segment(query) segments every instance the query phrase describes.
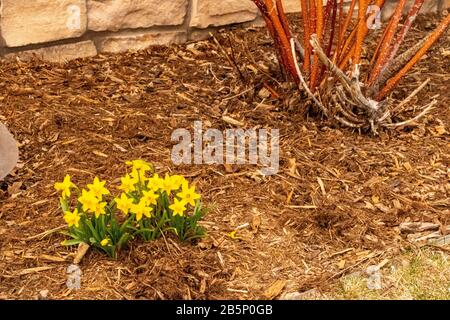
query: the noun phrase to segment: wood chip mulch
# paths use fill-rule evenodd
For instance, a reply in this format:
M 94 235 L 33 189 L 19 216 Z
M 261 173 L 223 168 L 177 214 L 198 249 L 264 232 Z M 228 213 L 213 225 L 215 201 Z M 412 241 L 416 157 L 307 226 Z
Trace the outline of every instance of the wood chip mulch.
M 48 299 L 256 299 L 279 296 L 281 292 L 304 291 L 315 288 L 326 293 L 328 284 L 346 274 L 395 256 L 401 250 L 413 246 L 399 230 L 400 223 L 411 221 L 450 224 L 449 195 L 450 190 L 449 91 L 450 42 L 448 32 L 401 83 L 391 98 L 396 104 L 427 79 L 432 78 L 424 90 L 409 103 L 410 113 L 436 98 L 439 102 L 433 111 L 414 127 L 382 132 L 376 137 L 327 123 L 311 109 L 304 96 L 284 83 L 276 65 L 269 38 L 263 29 L 220 31 L 215 36 L 226 51 L 233 55 L 242 75 L 238 74 L 212 39 L 188 45 L 152 48 L 146 51 L 116 55 L 107 55 L 56 65 L 35 61 L 2 61 L 0 69 L 0 117 L 20 143 L 20 165 L 0 186 L 0 299 L 35 299 L 42 290 L 48 290 Z M 82 290 L 68 290 L 66 270 L 77 250 L 73 247 L 67 248 L 59 245 L 65 237 L 57 232 L 45 233 L 64 225 L 53 184 L 69 173 L 78 185 L 89 183 L 95 175 L 108 180 L 113 191 L 125 169 L 124 160 L 142 158 L 153 163 L 160 174 L 170 171 L 183 174 L 196 184 L 210 210 L 203 223 L 208 230 L 208 237 L 196 245 L 182 244 L 170 237 L 150 243 L 135 242 L 114 261 L 91 249 L 80 263 L 82 274 Z M 172 131 L 177 128 L 192 129 L 194 120 L 202 120 L 204 126 L 223 130 L 232 126 L 221 119 L 225 115 L 243 123 L 245 128 L 276 128 L 280 130 L 280 169 L 277 175 L 266 177 L 259 175 L 257 166 L 174 165 L 170 159 Z M 433 16 L 423 17 L 407 39 L 407 46 L 423 36 L 439 21 Z M 264 86 L 274 91 L 267 99 L 257 95 Z M 248 223 L 236 233 L 237 239 L 232 239 L 228 233 Z

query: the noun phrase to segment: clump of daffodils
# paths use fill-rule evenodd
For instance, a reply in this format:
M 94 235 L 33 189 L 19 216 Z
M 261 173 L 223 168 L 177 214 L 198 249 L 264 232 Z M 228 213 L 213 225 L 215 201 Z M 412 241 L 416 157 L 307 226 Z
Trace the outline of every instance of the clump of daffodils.
M 142 160 L 126 161 L 128 169 L 126 174 L 120 178 L 120 185 L 116 186 L 119 193 L 114 197 L 106 187 L 106 181 L 102 181 L 97 177 L 84 189 L 80 189 L 71 181 L 71 177 L 67 174 L 62 182 L 55 183 L 55 189 L 61 193 L 60 203 L 64 213 L 64 219 L 68 225 L 68 232 L 64 233 L 73 239 L 64 241 L 63 245 L 72 245 L 84 242 L 105 251 L 110 257 L 116 257 L 118 251 L 124 247 L 133 238 L 140 237 L 147 241 L 155 239 L 166 233 L 174 233 L 181 241 L 188 241 L 201 237 L 205 234 L 205 230 L 197 224 L 204 215 L 204 211 L 201 206 L 200 197 L 194 185 L 189 185 L 188 181 L 181 175 L 172 175 L 166 174 L 163 178 L 153 172 L 152 165 Z M 76 201 L 71 194 L 77 194 Z

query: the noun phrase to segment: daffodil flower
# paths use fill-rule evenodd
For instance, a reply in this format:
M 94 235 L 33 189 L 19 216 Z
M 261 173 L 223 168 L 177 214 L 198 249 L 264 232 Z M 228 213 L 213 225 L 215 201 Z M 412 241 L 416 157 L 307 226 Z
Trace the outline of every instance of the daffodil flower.
M 149 191 L 143 191 L 143 195 L 142 199 L 144 199 L 144 200 L 148 206 L 152 205 L 156 205 L 157 204 L 157 200 L 159 196 L 158 194 L 154 193 L 155 192 L 151 190 Z
M 76 209 L 72 212 L 68 211 L 66 211 L 64 215 L 64 219 L 68 225 L 70 227 L 74 226 L 78 228 L 79 226 L 80 214 L 79 216 L 78 209 Z
M 133 199 L 129 198 L 128 197 L 125 193 L 122 193 L 120 197 L 121 198 L 115 198 L 115 201 L 117 205 L 117 209 L 118 209 L 124 213 L 126 215 L 128 214 L 133 205 Z
M 106 182 L 107 181 L 100 181 L 98 177 L 95 177 L 93 182 L 92 184 L 88 184 L 87 186 L 90 192 L 92 192 L 100 201 L 103 197 L 103 195 L 107 195 L 111 193 L 109 191 L 108 189 L 104 187 Z
M 103 239 L 100 243 L 101 245 L 102 246 L 106 246 L 110 243 L 110 239 L 108 238 Z
M 139 182 L 138 181 L 136 178 L 131 178 L 129 174 L 126 174 L 125 176 L 121 178 L 121 185 L 117 188 L 127 193 L 131 192 L 136 190 L 135 184 Z
M 148 183 L 147 187 L 152 190 L 156 192 L 157 191 L 160 189 L 161 189 L 163 179 L 160 178 L 158 174 L 155 173 L 152 177 L 148 179 Z
M 185 183 L 183 183 L 181 192 L 180 192 L 176 195 L 187 203 L 193 206 L 195 206 L 195 200 L 200 199 L 200 195 L 195 192 L 195 186 L 192 186 L 190 189 L 188 186 L 187 182 Z
M 174 190 L 178 190 L 182 185 L 186 183 L 187 184 L 188 182 L 183 176 L 179 175 L 175 175 L 171 176 L 172 181 L 174 189 Z
M 97 218 L 101 215 L 106 213 L 105 208 L 107 204 L 106 202 L 98 202 L 96 205 L 94 210 L 92 210 Z
M 145 175 L 145 171 L 141 171 L 143 170 L 133 168 L 131 174 L 130 173 L 131 178 L 132 178 L 138 182 L 143 183 L 149 179 Z
M 145 173 L 146 172 L 151 170 L 151 168 L 150 164 L 143 160 L 139 159 L 138 160 L 126 161 L 126 164 L 133 167 L 133 169 L 139 170 Z
M 140 221 L 141 220 L 143 216 L 145 216 L 149 218 L 151 217 L 151 214 L 152 208 L 147 206 L 145 200 L 141 199 L 141 200 L 138 204 L 134 204 L 131 209 L 132 212 L 136 214 L 136 221 Z
M 175 198 L 174 201 L 175 202 L 168 207 L 173 211 L 173 216 L 178 215 L 183 216 L 186 209 L 186 202 L 183 200 L 179 200 Z
M 54 184 L 54 188 L 58 191 L 60 191 L 62 192 L 62 196 L 63 198 L 67 198 L 70 197 L 71 193 L 71 188 L 75 188 L 76 186 L 71 182 L 71 178 L 70 175 L 66 175 L 63 181 L 64 182 L 58 182 Z
M 169 175 L 167 174 L 166 174 L 164 179 L 161 182 L 161 190 L 165 192 L 169 197 L 172 191 L 177 189 L 173 181 Z
M 89 190 L 89 192 L 84 189 L 82 190 L 82 194 L 78 199 L 78 201 L 82 204 L 82 208 L 84 212 L 88 211 L 95 212 L 98 208 L 99 201 L 97 197 L 91 192 Z

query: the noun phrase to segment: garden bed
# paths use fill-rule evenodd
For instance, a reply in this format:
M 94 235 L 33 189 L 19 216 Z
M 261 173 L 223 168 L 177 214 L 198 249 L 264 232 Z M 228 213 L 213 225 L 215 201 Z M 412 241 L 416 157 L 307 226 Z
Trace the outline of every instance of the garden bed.
M 411 114 L 415 106 L 422 106 L 436 98 L 439 104 L 416 125 L 392 131 L 381 131 L 379 136 L 342 128 L 322 120 L 295 88 L 280 85 L 282 78 L 272 61 L 271 41 L 262 28 L 219 32 L 215 38 L 234 56 L 243 76 L 238 74 L 213 40 L 178 46 L 152 48 L 147 51 L 117 55 L 102 55 L 61 65 L 46 64 L 38 61 L 6 61 L 2 63 L 0 87 L 0 120 L 6 124 L 19 142 L 21 162 L 18 169 L 2 183 L 0 193 L 0 298 L 36 298 L 41 290 L 49 290 L 50 299 L 259 299 L 276 296 L 267 291 L 277 279 L 282 292 L 304 291 L 315 288 L 325 293 L 335 281 L 344 275 L 398 255 L 401 250 L 412 246 L 399 231 L 399 224 L 406 221 L 437 222 L 449 226 L 449 93 L 450 40 L 447 32 L 400 84 L 391 97 L 400 101 L 428 78 L 431 82 L 409 103 Z M 78 184 L 89 183 L 95 176 L 110 180 L 124 173 L 124 161 L 141 158 L 154 164 L 158 173 L 172 172 L 182 174 L 196 185 L 209 211 L 202 224 L 208 229 L 208 237 L 193 245 L 181 243 L 170 237 L 149 243 L 135 242 L 114 261 L 91 249 L 80 263 L 82 274 L 82 290 L 68 290 L 66 270 L 77 249 L 60 246 L 64 235 L 44 232 L 64 225 L 53 184 L 69 173 Z M 224 114 L 243 123 L 245 128 L 260 127 L 280 129 L 280 170 L 276 176 L 262 177 L 255 166 L 174 165 L 171 160 L 171 132 L 178 128 L 192 129 L 193 121 L 202 120 L 204 126 L 225 130 L 231 126 L 222 119 Z M 414 43 L 432 29 L 440 20 L 434 16 L 421 17 L 406 41 L 406 46 Z M 264 83 L 276 92 L 264 100 L 258 95 Z M 246 223 L 250 225 L 237 231 L 235 239 L 229 233 Z

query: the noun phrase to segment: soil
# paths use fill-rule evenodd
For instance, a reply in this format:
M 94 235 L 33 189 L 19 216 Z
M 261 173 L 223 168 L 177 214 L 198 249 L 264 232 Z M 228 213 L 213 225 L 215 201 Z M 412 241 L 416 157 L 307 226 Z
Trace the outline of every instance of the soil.
M 20 165 L 0 186 L 0 299 L 36 299 L 41 290 L 48 290 L 49 299 L 255 299 L 272 298 L 282 293 L 315 289 L 325 295 L 331 284 L 344 275 L 396 256 L 400 251 L 413 246 L 399 231 L 398 224 L 407 221 L 450 223 L 449 90 L 450 41 L 448 31 L 392 93 L 390 103 L 397 104 L 429 77 L 431 82 L 408 104 L 406 114 L 397 117 L 404 120 L 435 98 L 438 102 L 433 111 L 412 127 L 380 132 L 378 136 L 352 130 L 326 121 L 314 112 L 305 96 L 284 82 L 275 62 L 270 40 L 264 29 L 251 28 L 219 31 L 215 36 L 223 48 L 232 55 L 242 74 L 227 60 L 213 39 L 185 45 L 153 48 L 142 52 L 100 56 L 61 64 L 50 64 L 39 61 L 3 61 L 0 70 L 0 117 L 20 143 Z M 203 223 L 209 236 L 197 244 L 184 244 L 171 237 L 149 243 L 135 242 L 114 261 L 91 249 L 80 263 L 82 281 L 80 290 L 69 290 L 66 285 L 67 271 L 77 247 L 64 247 L 59 243 L 66 238 L 58 232 L 45 233 L 64 225 L 53 184 L 69 173 L 78 185 L 89 183 L 95 175 L 107 180 L 112 191 L 125 170 L 124 161 L 139 158 L 152 162 L 160 174 L 168 171 L 183 174 L 196 185 L 209 212 Z M 257 166 L 188 165 L 176 166 L 171 162 L 171 133 L 178 128 L 192 129 L 194 120 L 203 120 L 203 126 L 224 130 L 233 126 L 223 121 L 223 114 L 242 122 L 245 128 L 275 128 L 280 130 L 280 169 L 277 175 L 262 177 Z M 439 16 L 422 17 L 408 36 L 405 46 L 415 43 L 437 24 Z M 264 100 L 258 95 L 263 85 L 274 92 Z M 236 239 L 229 236 L 230 232 L 246 223 L 250 224 L 238 230 Z

